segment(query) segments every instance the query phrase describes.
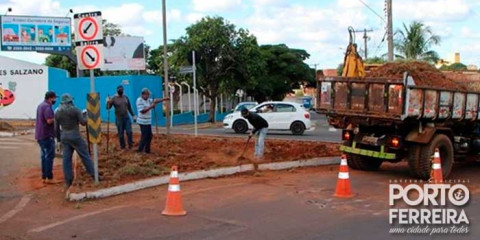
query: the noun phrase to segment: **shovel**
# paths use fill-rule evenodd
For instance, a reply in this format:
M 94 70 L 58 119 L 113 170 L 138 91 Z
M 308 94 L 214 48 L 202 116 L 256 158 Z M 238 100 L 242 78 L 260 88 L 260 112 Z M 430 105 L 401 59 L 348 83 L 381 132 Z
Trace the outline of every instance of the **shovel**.
M 241 155 L 239 155 L 241 156 L 237 158 L 237 162 L 238 161 L 245 159 L 245 157 L 243 156 L 248 146 L 248 144 L 251 138 L 251 136 L 249 136 L 246 143 Z

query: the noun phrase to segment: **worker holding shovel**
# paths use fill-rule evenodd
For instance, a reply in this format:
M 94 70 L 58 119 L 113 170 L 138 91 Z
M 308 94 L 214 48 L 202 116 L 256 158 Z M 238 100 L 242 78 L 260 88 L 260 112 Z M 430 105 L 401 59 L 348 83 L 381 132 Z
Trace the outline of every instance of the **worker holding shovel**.
M 251 112 L 246 108 L 242 108 L 241 113 L 242 117 L 243 117 L 248 120 L 248 122 L 252 125 L 254 129 L 249 133 L 249 138 L 250 138 L 255 135 L 256 140 L 255 145 L 255 151 L 254 156 L 257 160 L 263 158 L 264 150 L 264 144 L 266 135 L 268 131 L 268 127 L 269 127 L 268 123 L 266 120 L 256 113 Z
M 154 99 L 150 98 L 150 92 L 148 88 L 143 88 L 140 97 L 136 100 L 136 104 L 138 112 L 137 124 L 139 124 L 141 131 L 141 138 L 137 152 L 141 152 L 150 153 L 150 149 L 152 137 L 153 137 L 151 124 L 152 118 L 151 110 L 155 108 L 156 104 L 164 101 L 168 101 L 170 98 Z

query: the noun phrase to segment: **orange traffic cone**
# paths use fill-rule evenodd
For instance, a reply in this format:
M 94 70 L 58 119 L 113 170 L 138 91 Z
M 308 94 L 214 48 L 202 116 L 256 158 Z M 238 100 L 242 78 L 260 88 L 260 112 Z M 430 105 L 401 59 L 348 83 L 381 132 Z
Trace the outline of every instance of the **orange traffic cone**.
M 186 215 L 186 211 L 183 208 L 182 199 L 180 191 L 180 185 L 178 175 L 178 171 L 177 166 L 173 166 L 171 169 L 170 179 L 168 188 L 168 192 L 167 197 L 165 209 L 162 213 L 163 215 L 172 216 L 179 216 Z
M 342 154 L 337 183 L 335 192 L 334 196 L 336 197 L 343 198 L 349 198 L 353 196 L 353 194 L 351 190 L 351 185 L 349 177 L 348 167 L 346 157 L 344 154 Z
M 432 164 L 431 177 L 431 181 L 434 183 L 443 183 L 443 175 L 441 165 L 441 161 L 439 151 L 438 147 L 437 149 L 436 147 L 435 151 Z

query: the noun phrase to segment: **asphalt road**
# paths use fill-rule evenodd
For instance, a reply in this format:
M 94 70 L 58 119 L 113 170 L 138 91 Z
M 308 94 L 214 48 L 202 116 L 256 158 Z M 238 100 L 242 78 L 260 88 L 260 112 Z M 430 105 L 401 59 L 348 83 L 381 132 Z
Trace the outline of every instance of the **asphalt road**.
M 103 200 L 75 203 L 61 202 L 62 193 L 46 189 L 38 190 L 30 202 L 18 213 L 7 221 L 0 224 L 0 238 L 9 239 L 136 239 L 142 240 L 159 239 L 361 239 L 383 240 L 388 239 L 429 239 L 424 236 L 412 234 L 390 235 L 388 195 L 388 185 L 390 180 L 409 178 L 407 169 L 404 165 L 399 167 L 385 166 L 378 172 L 351 171 L 352 188 L 356 195 L 350 199 L 340 199 L 332 197 L 337 177 L 337 166 L 321 167 L 278 172 L 268 172 L 257 175 L 241 175 L 233 177 L 186 182 L 182 183 L 183 202 L 188 214 L 182 217 L 168 217 L 160 215 L 165 203 L 166 186 L 159 187 Z M 480 239 L 480 231 L 478 225 L 480 218 L 478 178 L 479 164 L 455 168 L 452 178 L 459 177 L 470 180 L 471 194 L 470 204 L 464 207 L 470 221 L 469 234 L 459 235 L 446 235 L 435 236 L 445 239 Z M 9 201 L 3 201 L 3 206 L 15 206 L 21 199 L 13 199 Z M 9 210 L 0 206 L 0 216 Z
M 324 115 L 320 115 L 314 112 L 311 112 L 312 122 L 315 130 L 307 131 L 303 135 L 299 136 L 292 135 L 290 131 L 275 131 L 269 130 L 267 137 L 270 138 L 284 139 L 297 140 L 318 141 L 331 142 L 341 142 L 341 131 L 333 128 L 329 126 L 325 116 Z M 221 127 L 216 127 L 214 128 L 210 128 L 198 129 L 198 134 L 205 135 L 221 136 L 236 137 L 246 137 L 246 134 L 237 134 L 231 129 L 224 129 Z M 193 134 L 194 130 L 190 127 L 180 126 L 174 126 L 172 129 L 172 133 L 187 134 Z M 164 131 L 163 127 L 160 131 Z

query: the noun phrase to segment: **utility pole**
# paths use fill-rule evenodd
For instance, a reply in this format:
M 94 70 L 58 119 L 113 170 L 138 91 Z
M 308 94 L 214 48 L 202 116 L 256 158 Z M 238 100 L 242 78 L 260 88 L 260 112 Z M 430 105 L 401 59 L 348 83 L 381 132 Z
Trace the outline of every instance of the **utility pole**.
M 364 33 L 363 37 L 364 41 L 364 59 L 366 60 L 368 58 L 367 47 L 367 43 L 369 36 L 368 37 L 367 32 L 373 32 L 373 30 L 372 29 L 368 30 L 366 28 L 362 31 L 354 31 L 357 32 L 362 32 Z
M 393 48 L 393 35 L 392 16 L 392 0 L 386 0 L 386 4 L 387 22 L 387 32 L 388 52 L 388 61 L 393 61 L 394 57 Z
M 164 81 L 163 94 L 163 98 L 168 97 L 169 90 L 168 77 L 168 66 L 167 45 L 167 34 L 166 13 L 166 0 L 162 0 L 162 6 L 163 28 L 163 40 L 164 44 L 163 48 L 164 68 Z M 170 134 L 170 123 L 169 125 L 170 119 L 170 107 L 168 101 L 164 101 L 163 103 L 165 107 L 166 111 L 165 110 L 166 122 L 166 135 Z M 169 100 L 172 101 L 172 99 Z

